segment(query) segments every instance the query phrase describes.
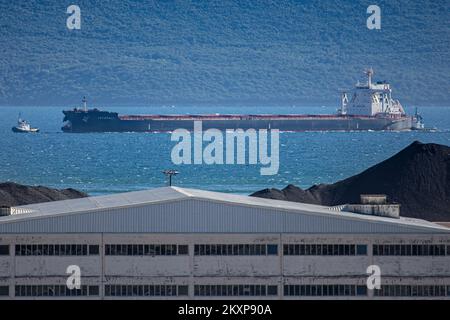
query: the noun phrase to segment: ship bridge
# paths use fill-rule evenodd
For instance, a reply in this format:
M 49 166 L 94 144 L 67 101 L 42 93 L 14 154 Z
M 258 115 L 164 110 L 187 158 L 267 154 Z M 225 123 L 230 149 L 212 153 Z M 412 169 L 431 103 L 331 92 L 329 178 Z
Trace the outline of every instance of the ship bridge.
M 399 101 L 392 98 L 392 90 L 389 83 L 385 82 L 386 81 L 373 83 L 372 78 L 374 71 L 370 68 L 364 72 L 367 76 L 367 82 L 362 84 L 358 82 L 353 90 L 349 94 L 346 92 L 342 93 L 341 102 L 341 107 L 338 112 L 343 115 L 351 115 L 374 116 L 378 114 L 382 114 L 394 116 L 401 116 L 405 114 L 404 110 Z

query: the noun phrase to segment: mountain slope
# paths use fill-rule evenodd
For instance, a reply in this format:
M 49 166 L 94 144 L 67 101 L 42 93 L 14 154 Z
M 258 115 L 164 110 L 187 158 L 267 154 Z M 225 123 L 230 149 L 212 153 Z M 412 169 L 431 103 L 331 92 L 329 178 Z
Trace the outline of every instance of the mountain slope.
M 381 8 L 381 30 L 368 30 L 366 26 L 367 10 L 372 1 L 268 0 L 246 1 L 116 0 L 105 2 L 80 0 L 76 2 L 81 8 L 81 30 L 69 31 L 66 27 L 66 9 L 72 2 L 51 0 L 47 1 L 30 0 L 26 1 L 0 1 L 0 41 L 2 48 L 0 59 L 0 104 L 78 104 L 82 96 L 87 95 L 93 103 L 122 104 L 199 103 L 328 104 L 337 105 L 339 90 L 350 87 L 362 76 L 361 71 L 368 66 L 374 67 L 377 79 L 392 81 L 396 97 L 406 104 L 450 104 L 448 93 L 450 85 L 450 31 L 448 0 L 425 2 L 416 0 L 376 1 Z
M 326 184 L 316 185 L 306 190 L 290 185 L 283 190 L 267 189 L 256 192 L 251 196 L 327 205 L 336 205 L 348 203 L 359 203 L 359 194 L 387 194 L 390 200 L 401 204 L 401 215 L 436 221 L 450 221 L 450 147 L 437 144 L 424 144 L 416 141 L 392 157 L 356 175 L 333 184 Z

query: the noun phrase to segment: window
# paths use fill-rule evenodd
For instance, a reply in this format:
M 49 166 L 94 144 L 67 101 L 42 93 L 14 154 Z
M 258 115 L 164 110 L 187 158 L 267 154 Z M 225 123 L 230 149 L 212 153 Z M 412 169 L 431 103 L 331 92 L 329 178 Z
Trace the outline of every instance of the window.
M 197 296 L 260 296 L 277 295 L 277 286 L 256 285 L 240 284 L 234 284 L 230 285 L 194 285 L 194 295 Z
M 317 284 L 313 285 L 285 285 L 283 291 L 285 296 L 367 296 L 367 291 L 366 286 L 358 286 L 354 285 L 342 284 Z
M 380 289 L 374 291 L 374 296 L 392 296 L 415 297 L 437 297 L 448 296 L 450 292 L 446 292 L 445 286 L 439 285 L 382 285 Z
M 283 255 L 306 255 L 329 256 L 333 255 L 342 256 L 365 255 L 367 254 L 367 246 L 365 245 L 344 244 L 344 245 L 318 244 L 283 244 Z
M 0 286 L 0 296 L 9 296 L 9 286 Z
M 186 245 L 162 244 L 128 244 L 124 245 L 118 244 L 105 244 L 105 255 L 112 256 L 118 255 L 121 256 L 151 256 L 162 255 L 166 256 L 179 254 L 180 255 L 184 255 L 188 254 L 188 246 Z
M 115 296 L 119 297 L 126 296 L 167 296 L 188 295 L 188 286 L 164 285 L 105 285 L 105 296 Z
M 165 248 L 166 255 L 176 255 L 177 253 L 177 245 L 166 245 Z
M 273 246 L 277 247 L 277 245 L 253 244 L 195 244 L 194 247 L 194 255 L 201 255 L 199 256 L 208 255 L 220 256 L 235 255 L 243 255 L 248 256 L 272 254 L 268 251 L 269 246 Z M 275 247 L 275 254 L 277 254 L 277 251 Z
M 99 287 L 97 286 L 89 286 L 88 288 L 88 292 L 89 296 L 98 296 L 99 294 Z
M 178 254 L 181 255 L 186 255 L 190 254 L 188 252 L 188 245 L 179 245 L 178 248 Z
M 82 285 L 80 289 L 76 289 L 70 290 L 67 286 L 63 285 L 15 285 L 15 295 L 19 297 L 31 296 L 38 297 L 44 297 L 53 296 L 57 297 L 62 296 L 98 296 L 98 286 L 90 286 Z
M 365 295 L 367 295 L 367 286 L 361 285 L 363 286 L 357 286 L 356 289 L 356 295 L 360 296 Z
M 356 245 L 356 254 L 359 255 L 367 255 L 367 245 Z
M 275 285 L 269 285 L 267 288 L 267 295 L 277 295 L 277 286 Z
M 37 244 L 29 245 L 19 244 L 15 246 L 15 250 L 16 256 L 84 256 L 88 254 L 88 245 L 80 244 Z
M 9 255 L 9 245 L 0 245 L 0 255 Z
M 446 256 L 445 245 L 414 245 L 404 244 L 398 245 L 373 245 L 373 255 L 380 256 Z
M 188 286 L 186 285 L 182 285 L 178 286 L 178 296 L 188 296 Z
M 89 245 L 89 255 L 99 255 L 99 245 Z
M 267 246 L 267 254 L 270 255 L 278 255 L 278 245 L 274 244 L 270 244 L 268 245 Z

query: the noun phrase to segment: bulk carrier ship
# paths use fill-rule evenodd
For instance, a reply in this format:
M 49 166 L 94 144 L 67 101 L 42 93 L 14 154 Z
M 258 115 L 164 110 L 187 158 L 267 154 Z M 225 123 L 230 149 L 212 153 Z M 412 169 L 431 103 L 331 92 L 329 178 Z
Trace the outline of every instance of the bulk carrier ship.
M 88 109 L 86 99 L 83 98 L 83 108 L 74 108 L 73 110 L 63 111 L 65 124 L 61 129 L 65 132 L 81 133 L 86 132 L 169 132 L 181 128 L 192 131 L 194 127 L 194 121 L 202 121 L 203 130 L 213 128 L 221 130 L 232 129 L 278 129 L 282 131 L 382 131 L 399 131 L 417 129 L 423 129 L 422 119 L 420 115 L 407 115 L 399 101 L 392 98 L 392 92 L 389 82 L 372 82 L 373 70 L 369 69 L 365 71 L 367 78 L 367 82 L 362 84 L 358 82 L 351 92 L 343 92 L 341 96 L 341 105 L 336 114 L 322 115 L 278 114 L 239 114 L 185 115 L 120 115 L 115 112 L 102 111 L 98 109 Z

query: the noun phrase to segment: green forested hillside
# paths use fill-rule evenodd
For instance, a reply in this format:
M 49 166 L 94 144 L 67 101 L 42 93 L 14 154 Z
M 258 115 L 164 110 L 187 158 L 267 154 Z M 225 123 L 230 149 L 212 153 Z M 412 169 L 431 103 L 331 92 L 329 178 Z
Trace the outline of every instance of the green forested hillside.
M 243 1 L 217 0 L 166 0 L 144 1 L 133 0 L 85 1 L 0 0 L 0 104 L 66 105 L 78 102 L 84 94 L 93 102 L 104 104 L 187 104 L 203 103 L 238 104 L 337 104 L 339 90 L 351 86 L 362 77 L 362 70 L 368 66 L 373 66 L 378 80 L 389 80 L 394 86 L 395 94 L 405 105 L 450 104 L 450 4 L 448 0 L 425 1 L 405 0 L 375 1 L 381 8 L 381 30 L 368 30 L 366 26 L 367 8 L 374 1 L 330 0 L 249 0 Z M 81 30 L 69 31 L 66 27 L 66 8 L 72 4 L 80 5 L 82 20 Z

